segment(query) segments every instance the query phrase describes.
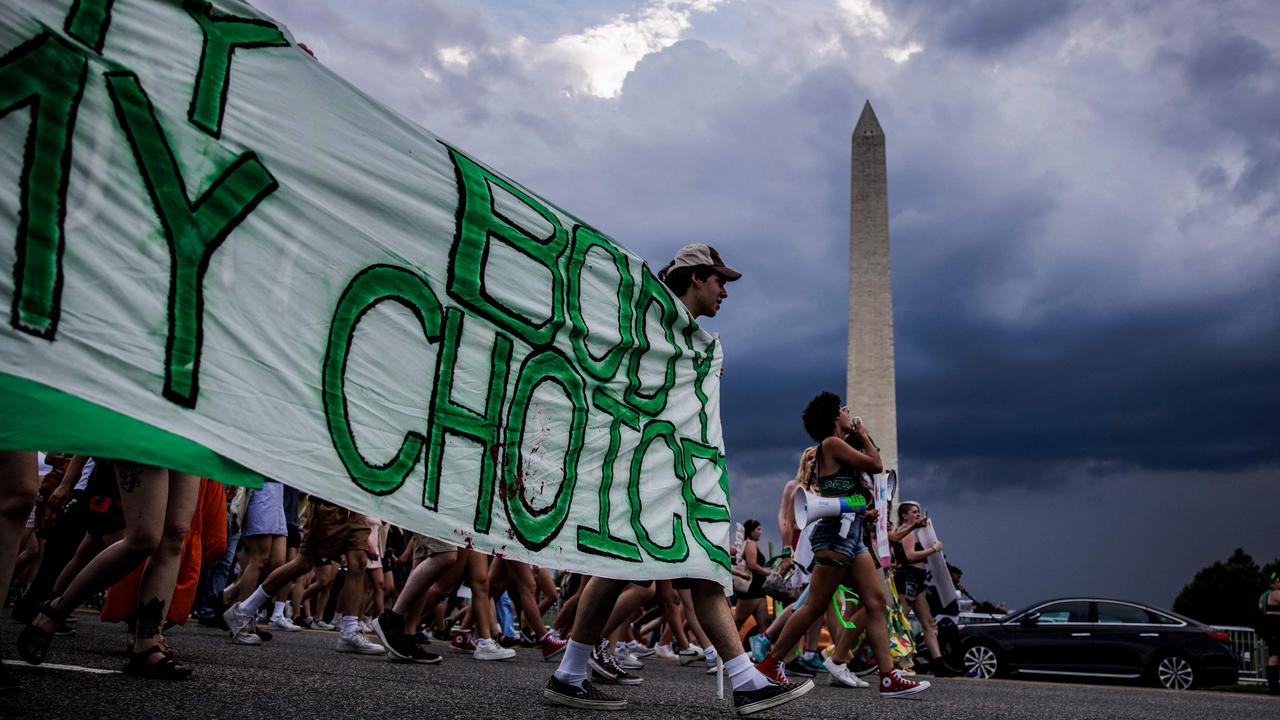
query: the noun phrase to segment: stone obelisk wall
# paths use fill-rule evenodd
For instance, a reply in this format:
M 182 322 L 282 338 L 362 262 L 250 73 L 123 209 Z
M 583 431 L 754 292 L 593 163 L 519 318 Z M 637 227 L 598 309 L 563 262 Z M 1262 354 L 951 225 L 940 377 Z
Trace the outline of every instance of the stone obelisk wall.
M 861 417 L 879 448 L 886 470 L 898 468 L 893 317 L 887 197 L 887 177 L 884 133 L 868 100 L 854 129 L 852 140 L 847 390 L 846 398 L 852 413 Z

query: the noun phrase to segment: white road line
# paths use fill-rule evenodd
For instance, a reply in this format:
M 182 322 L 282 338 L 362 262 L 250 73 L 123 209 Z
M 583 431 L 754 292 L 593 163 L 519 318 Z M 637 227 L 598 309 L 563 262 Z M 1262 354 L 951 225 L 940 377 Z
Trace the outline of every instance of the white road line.
M 35 669 L 43 669 L 82 672 L 93 674 L 119 674 L 121 671 L 115 670 L 51 663 L 43 663 L 39 665 L 33 665 L 20 661 L 2 660 L 3 664 L 16 667 Z

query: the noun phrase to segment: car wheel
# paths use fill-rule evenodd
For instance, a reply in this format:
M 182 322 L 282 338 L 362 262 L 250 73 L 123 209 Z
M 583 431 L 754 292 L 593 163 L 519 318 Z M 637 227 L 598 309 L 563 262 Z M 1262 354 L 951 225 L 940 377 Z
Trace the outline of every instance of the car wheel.
M 978 643 L 969 647 L 964 654 L 964 663 L 966 672 L 972 677 L 987 679 L 992 678 L 1002 671 L 1001 661 L 998 651 L 988 643 Z
M 1196 678 L 1194 669 L 1191 663 L 1185 656 L 1175 653 L 1171 653 L 1163 656 L 1155 663 L 1153 671 L 1154 678 L 1157 684 L 1162 687 L 1175 690 L 1188 690 L 1195 684 Z

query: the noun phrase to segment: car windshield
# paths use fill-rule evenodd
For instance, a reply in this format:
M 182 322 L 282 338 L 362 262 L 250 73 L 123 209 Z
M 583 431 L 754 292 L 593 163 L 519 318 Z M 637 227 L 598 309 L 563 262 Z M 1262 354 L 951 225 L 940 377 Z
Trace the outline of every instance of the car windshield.
M 1045 604 L 1042 602 L 1028 605 L 1018 609 L 1005 615 L 998 620 L 1001 622 L 1005 622 L 1017 617 L 1036 607 Z

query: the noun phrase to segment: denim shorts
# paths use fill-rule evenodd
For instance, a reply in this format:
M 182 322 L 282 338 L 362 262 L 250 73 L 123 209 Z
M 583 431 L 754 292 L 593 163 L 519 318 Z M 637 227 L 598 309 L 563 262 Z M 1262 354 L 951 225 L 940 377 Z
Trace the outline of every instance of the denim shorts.
M 863 512 L 856 512 L 834 517 L 823 518 L 817 521 L 810 537 L 811 547 L 815 554 L 822 551 L 834 551 L 852 558 L 859 554 L 869 552 L 863 541 Z M 846 531 L 842 536 L 841 529 L 845 519 L 850 520 Z
M 287 536 L 287 527 L 283 505 L 284 486 L 277 482 L 266 481 L 261 489 L 251 490 L 243 526 L 243 536 L 248 537 L 264 535 Z

